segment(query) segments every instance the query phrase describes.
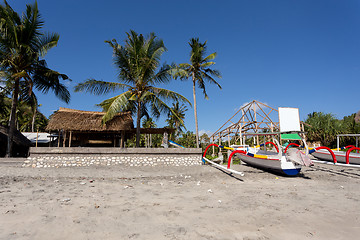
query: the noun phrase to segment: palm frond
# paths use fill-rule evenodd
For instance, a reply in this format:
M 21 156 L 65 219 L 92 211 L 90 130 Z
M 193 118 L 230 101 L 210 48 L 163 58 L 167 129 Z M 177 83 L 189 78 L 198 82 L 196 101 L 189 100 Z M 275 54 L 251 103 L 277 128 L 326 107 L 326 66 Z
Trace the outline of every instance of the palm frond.
M 88 80 L 75 86 L 75 92 L 81 92 L 86 91 L 84 92 L 89 92 L 96 95 L 100 95 L 104 94 L 118 90 L 122 90 L 126 88 L 130 88 L 132 87 L 126 84 L 111 82 L 101 81 L 93 79 L 88 79 Z
M 110 120 L 117 114 L 120 112 L 127 110 L 133 110 L 134 108 L 132 102 L 128 100 L 131 94 L 130 90 L 125 92 L 119 95 L 106 100 L 99 104 L 103 109 L 106 113 L 103 118 L 101 122 L 105 123 Z
M 152 87 L 148 90 L 150 91 L 161 98 L 162 98 L 166 100 L 173 100 L 177 102 L 183 102 L 188 103 L 191 107 L 191 102 L 186 98 L 180 94 L 173 91 L 161 88 L 153 87 Z

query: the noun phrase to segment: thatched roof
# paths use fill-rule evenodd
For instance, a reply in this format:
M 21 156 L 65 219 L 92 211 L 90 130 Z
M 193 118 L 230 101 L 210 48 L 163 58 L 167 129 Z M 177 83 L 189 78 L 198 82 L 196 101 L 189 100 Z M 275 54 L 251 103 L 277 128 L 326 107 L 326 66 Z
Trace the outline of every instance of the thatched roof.
M 105 114 L 104 112 L 100 112 L 84 111 L 65 108 L 61 108 L 56 112 L 54 113 L 49 122 L 46 130 L 56 130 L 77 131 L 81 131 L 85 132 L 90 131 L 101 132 L 108 131 L 108 132 L 124 130 L 129 130 L 133 129 L 133 120 L 130 112 L 125 112 L 117 114 L 114 118 L 106 123 L 106 125 L 102 125 L 102 118 Z

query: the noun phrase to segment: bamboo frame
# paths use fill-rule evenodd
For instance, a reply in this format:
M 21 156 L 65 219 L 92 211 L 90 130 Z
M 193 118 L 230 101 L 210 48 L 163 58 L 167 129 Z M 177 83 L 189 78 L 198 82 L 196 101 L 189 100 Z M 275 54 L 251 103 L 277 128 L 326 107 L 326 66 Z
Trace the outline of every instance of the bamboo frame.
M 227 137 L 228 142 L 230 145 L 230 141 L 234 140 L 235 143 L 245 144 L 246 137 L 246 133 L 258 133 L 262 131 L 269 131 L 273 132 L 279 130 L 279 123 L 275 122 L 271 119 L 270 114 L 274 112 L 278 112 L 278 110 L 258 101 L 254 100 L 246 104 L 242 107 L 229 119 L 212 135 L 210 137 L 215 143 L 217 139 L 220 145 L 222 137 Z M 256 136 L 255 141 L 256 144 L 259 144 L 259 136 Z

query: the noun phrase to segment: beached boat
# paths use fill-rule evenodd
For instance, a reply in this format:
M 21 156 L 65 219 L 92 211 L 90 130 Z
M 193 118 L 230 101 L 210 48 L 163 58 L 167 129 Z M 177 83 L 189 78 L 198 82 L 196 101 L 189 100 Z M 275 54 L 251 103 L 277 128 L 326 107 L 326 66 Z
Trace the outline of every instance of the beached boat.
M 313 165 L 311 161 L 306 155 L 306 154 L 297 149 L 293 148 L 288 150 L 287 152 L 283 151 L 280 145 L 276 139 L 274 139 L 275 143 L 271 142 L 264 143 L 276 146 L 276 151 L 269 151 L 260 148 L 265 144 L 256 147 L 242 146 L 230 146 L 234 149 L 233 154 L 241 160 L 251 166 L 258 168 L 291 176 L 297 175 L 301 170 L 302 166 L 308 166 Z M 230 167 L 230 161 L 229 164 Z
M 335 157 L 335 161 L 339 163 L 353 164 L 360 165 L 360 153 L 348 153 L 348 160 L 347 157 L 347 152 L 345 151 L 332 150 L 333 153 Z M 319 149 L 315 150 L 315 149 L 310 151 L 310 154 L 314 156 L 316 158 L 322 161 L 334 162 L 334 158 L 330 151 L 327 149 Z
M 303 137 L 305 133 L 300 130 L 300 123 L 299 110 L 296 108 L 278 108 L 279 118 L 279 132 L 274 132 L 272 127 L 269 132 L 258 132 L 258 125 L 256 125 L 254 132 L 249 132 L 250 128 L 244 131 L 248 125 L 240 126 L 239 136 L 241 136 L 240 143 L 245 143 L 249 136 L 253 136 L 258 145 L 260 136 L 264 137 L 264 144 L 251 147 L 248 145 L 232 145 L 227 147 L 211 143 L 205 150 L 203 156 L 203 160 L 212 164 L 214 164 L 205 157 L 208 149 L 212 146 L 214 154 L 214 146 L 228 150 L 229 150 L 228 164 L 227 169 L 231 169 L 232 158 L 234 155 L 244 162 L 251 166 L 274 172 L 284 174 L 290 176 L 298 175 L 301 170 L 302 166 L 308 166 L 312 165 L 312 161 L 308 157 L 309 150 L 305 140 Z M 288 148 L 283 149 L 279 142 L 280 140 L 291 141 L 296 141 L 300 143 L 305 151 L 303 152 L 295 148 L 288 149 Z M 266 147 L 269 143 L 274 147 L 272 151 L 268 151 Z M 266 137 L 271 138 L 273 142 L 265 142 Z M 228 140 L 230 145 L 230 137 L 229 139 L 230 128 L 228 131 Z M 288 145 L 294 145 L 301 146 L 294 143 Z M 220 136 L 219 142 L 222 141 Z M 262 145 L 264 149 L 260 149 Z

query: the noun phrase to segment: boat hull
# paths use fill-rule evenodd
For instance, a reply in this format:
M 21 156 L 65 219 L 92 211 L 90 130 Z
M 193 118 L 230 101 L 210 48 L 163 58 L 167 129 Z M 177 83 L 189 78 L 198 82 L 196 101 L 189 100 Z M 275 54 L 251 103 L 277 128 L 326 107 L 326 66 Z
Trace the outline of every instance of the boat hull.
M 320 150 L 310 153 L 315 157 L 320 160 L 325 161 L 333 162 L 333 160 L 332 156 L 329 152 Z M 342 163 L 346 163 L 346 152 L 340 151 L 333 151 L 335 155 L 337 162 Z M 349 163 L 352 164 L 360 165 L 360 154 L 358 153 L 350 153 L 349 158 Z
M 283 163 L 278 159 L 268 159 L 253 157 L 248 155 L 242 154 L 236 154 L 236 156 L 249 165 L 254 167 L 269 171 L 287 175 L 290 176 L 295 176 L 299 174 L 301 170 L 301 166 L 294 166 L 294 164 L 290 162 Z

